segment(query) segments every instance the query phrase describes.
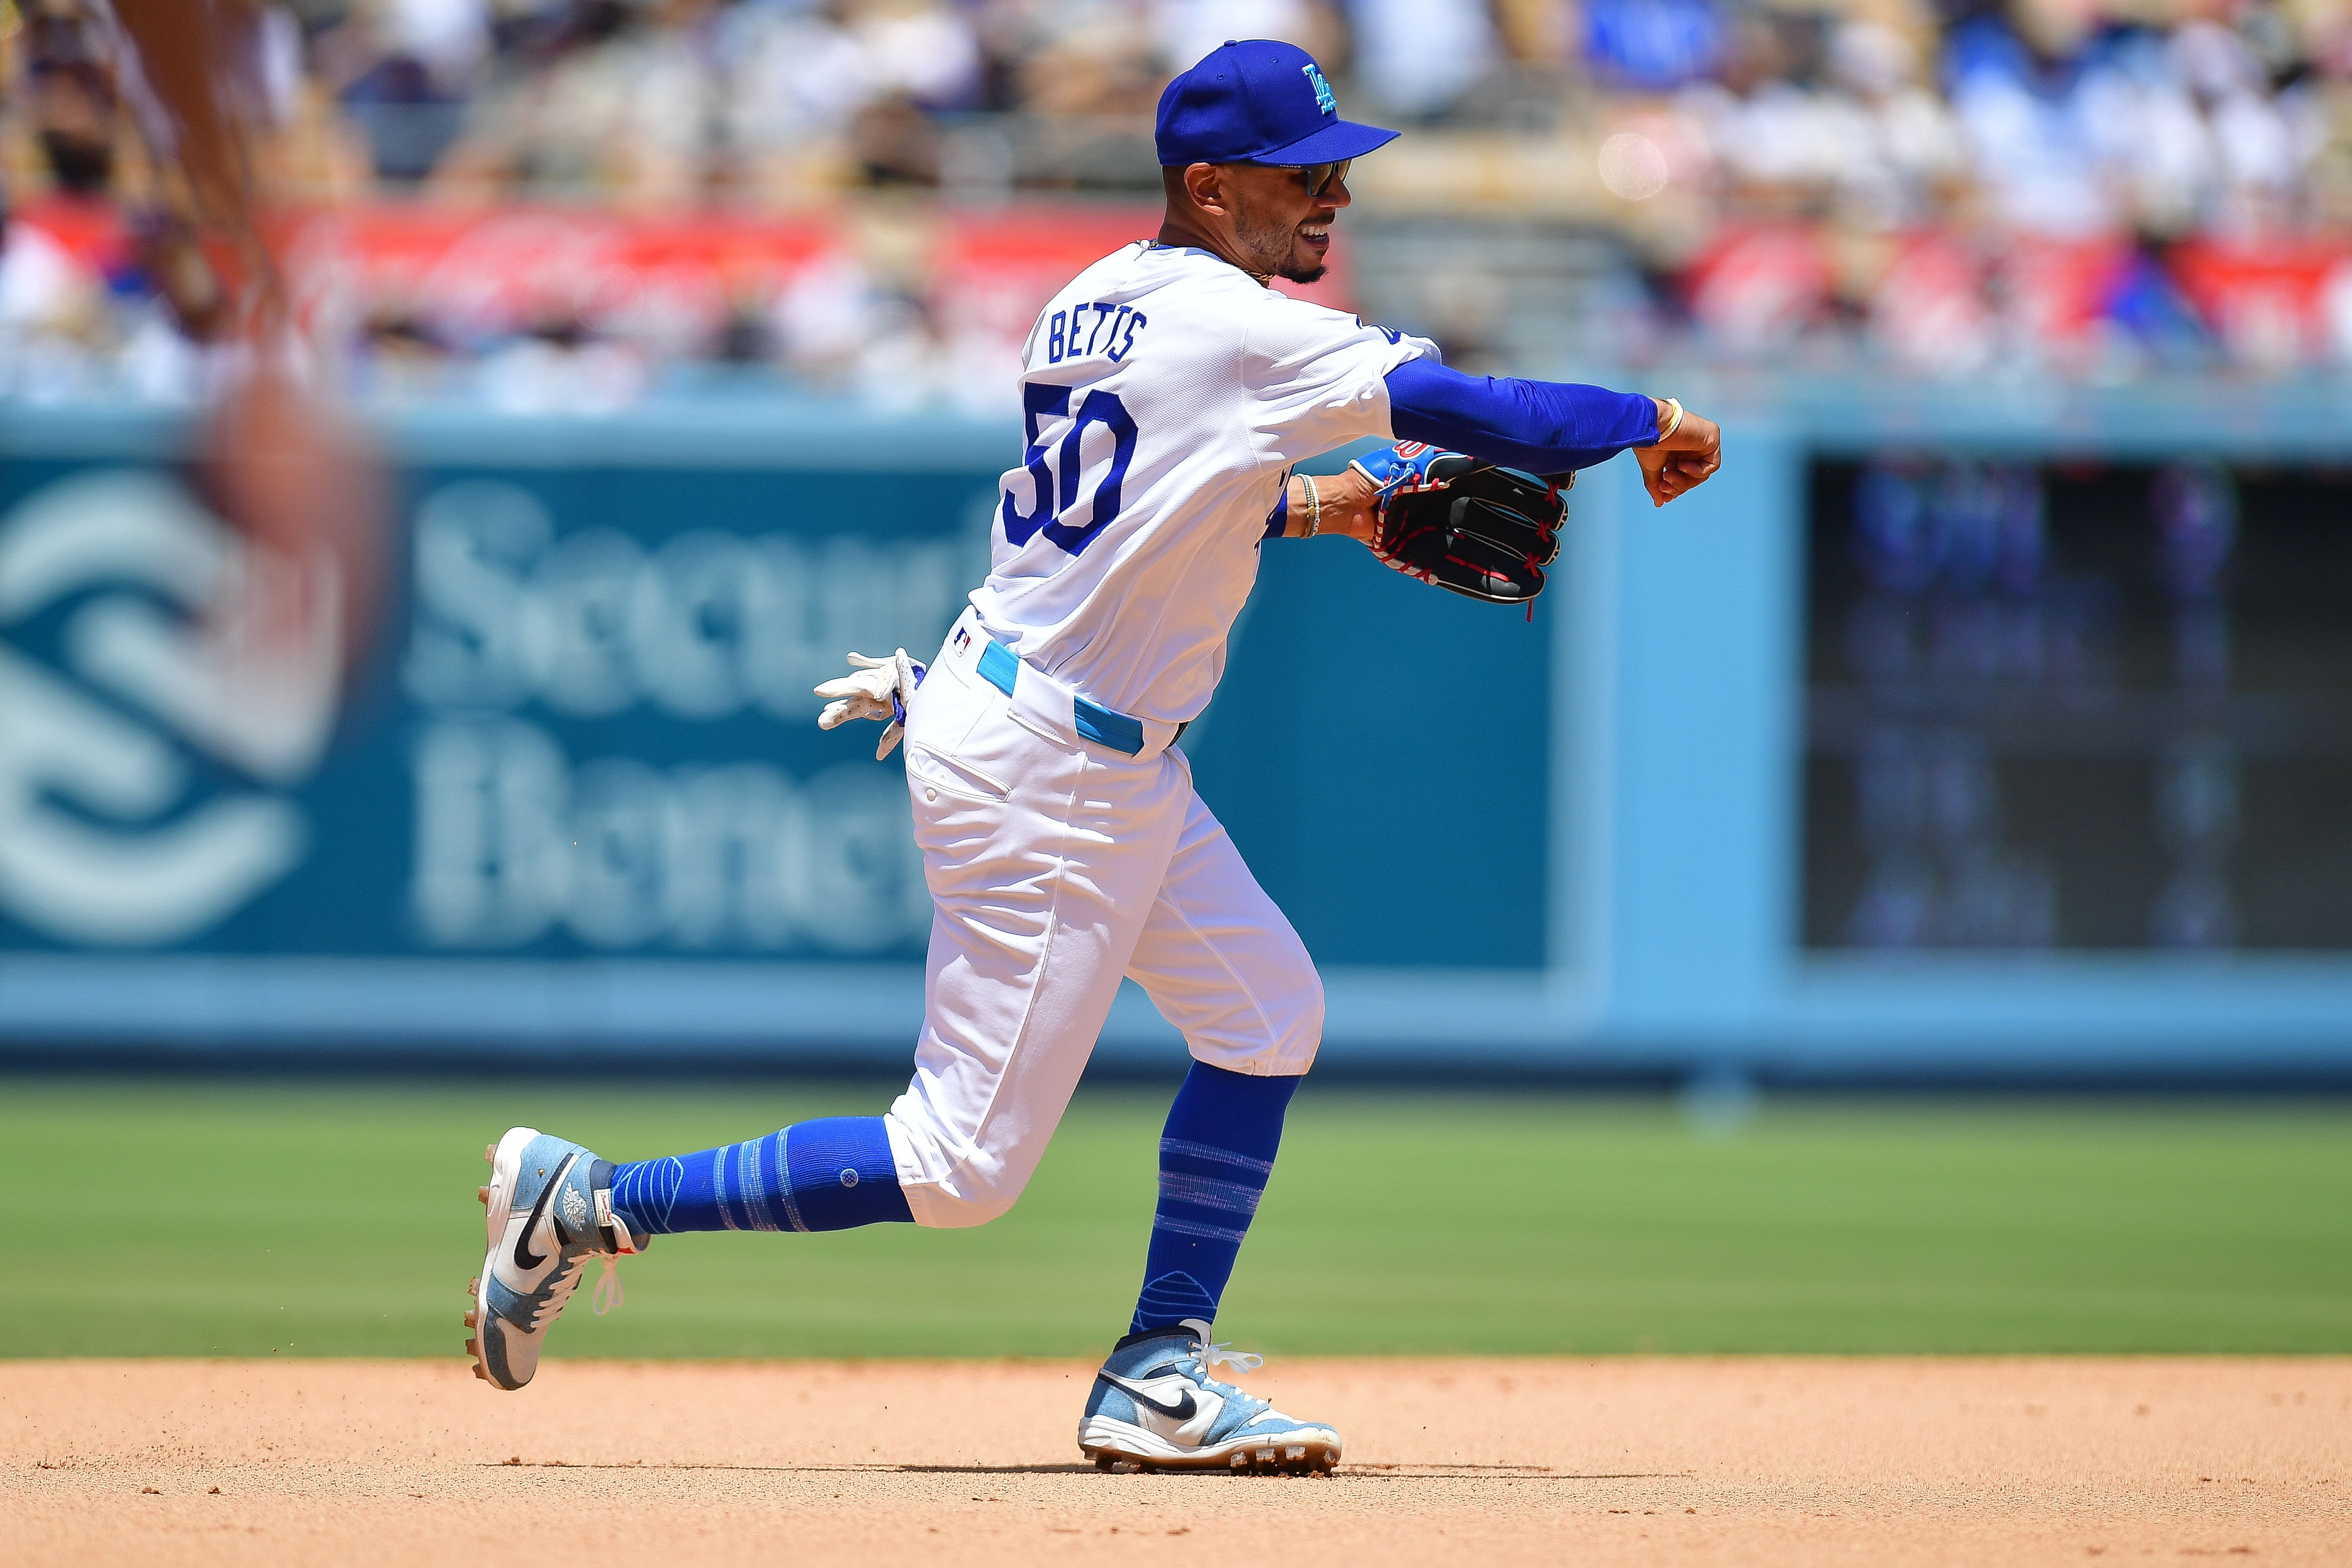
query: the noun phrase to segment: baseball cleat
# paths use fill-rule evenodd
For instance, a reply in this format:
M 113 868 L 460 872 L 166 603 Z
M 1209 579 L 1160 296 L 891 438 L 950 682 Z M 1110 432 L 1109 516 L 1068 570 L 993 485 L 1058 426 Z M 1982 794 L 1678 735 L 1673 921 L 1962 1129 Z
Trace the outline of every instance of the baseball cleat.
M 1082 1452 L 1104 1468 L 1124 1460 L 1144 1468 L 1297 1473 L 1328 1472 L 1340 1458 L 1342 1441 L 1331 1427 L 1290 1417 L 1235 1386 L 1213 1380 L 1212 1369 L 1225 1364 L 1245 1372 L 1263 1364 L 1260 1357 L 1234 1352 L 1212 1342 L 1209 1323 L 1195 1318 L 1177 1327 L 1130 1334 L 1119 1342 L 1095 1380 L 1077 1436 Z
M 492 1166 L 492 1179 L 478 1195 L 486 1207 L 487 1255 L 480 1273 L 468 1286 L 475 1306 L 463 1321 L 475 1334 L 465 1342 L 478 1376 L 506 1391 L 522 1388 L 535 1373 L 544 1332 L 564 1309 L 592 1256 L 605 1265 L 596 1290 L 595 1311 L 600 1315 L 623 1299 L 614 1258 L 643 1251 L 652 1237 L 634 1234 L 612 1212 L 609 1194 L 614 1166 L 582 1146 L 526 1128 L 514 1128 L 484 1152 Z

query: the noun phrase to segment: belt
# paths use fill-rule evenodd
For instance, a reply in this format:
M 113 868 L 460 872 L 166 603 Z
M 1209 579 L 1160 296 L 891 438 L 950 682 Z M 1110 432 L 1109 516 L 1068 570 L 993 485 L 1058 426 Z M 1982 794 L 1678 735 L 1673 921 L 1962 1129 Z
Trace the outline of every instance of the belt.
M 1138 719 L 1105 708 L 1073 693 L 1073 721 L 1077 732 L 1086 739 L 1131 756 L 1140 753 L 1146 744 L 1143 723 Z M 1001 644 L 986 638 L 977 662 L 978 673 L 1009 697 L 1013 693 L 1022 665 L 1018 658 Z
M 942 654 L 1001 691 L 1013 706 L 1049 728 L 1131 757 L 1160 752 L 1171 745 L 1186 726 L 1150 722 L 1105 707 L 1076 693 L 1065 683 L 1024 663 L 1012 649 L 993 640 L 982 630 L 976 614 L 968 608 L 951 629 Z

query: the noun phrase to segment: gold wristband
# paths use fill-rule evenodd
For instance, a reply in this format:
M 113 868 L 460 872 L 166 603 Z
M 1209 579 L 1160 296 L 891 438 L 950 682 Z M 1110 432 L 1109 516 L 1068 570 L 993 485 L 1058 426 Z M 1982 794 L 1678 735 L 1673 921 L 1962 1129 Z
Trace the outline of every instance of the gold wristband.
M 1671 396 L 1664 399 L 1673 411 L 1671 419 L 1656 438 L 1661 442 L 1672 437 L 1678 429 L 1685 416 L 1685 411 L 1678 399 Z
M 1319 531 L 1319 493 L 1312 477 L 1303 474 L 1298 477 L 1307 488 L 1309 505 L 1309 524 L 1305 537 L 1315 537 Z

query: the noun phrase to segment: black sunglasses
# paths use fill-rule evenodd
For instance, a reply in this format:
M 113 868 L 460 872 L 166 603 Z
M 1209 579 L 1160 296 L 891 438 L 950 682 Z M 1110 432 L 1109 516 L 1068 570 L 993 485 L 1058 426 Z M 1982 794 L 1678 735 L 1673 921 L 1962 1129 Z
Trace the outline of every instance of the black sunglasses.
M 1272 165 L 1303 175 L 1307 193 L 1310 198 L 1319 198 L 1335 184 L 1344 181 L 1353 160 L 1341 160 L 1337 162 L 1301 165 Z

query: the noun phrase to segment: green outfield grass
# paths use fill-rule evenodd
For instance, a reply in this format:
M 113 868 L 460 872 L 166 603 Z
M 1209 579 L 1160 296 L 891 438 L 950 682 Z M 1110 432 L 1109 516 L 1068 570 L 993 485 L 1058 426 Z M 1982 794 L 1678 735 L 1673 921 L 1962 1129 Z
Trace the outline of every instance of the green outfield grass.
M 1664 1102 L 1561 1096 L 1360 1092 L 1307 1085 L 1294 1107 L 1283 1157 L 1224 1307 L 1221 1328 L 1245 1343 L 1283 1352 L 2352 1352 L 2352 1106 L 1775 1102 L 1732 1135 L 1703 1136 Z M 12 1195 L 0 1283 L 0 1344 L 7 1354 L 457 1354 L 465 1283 L 480 1260 L 480 1147 L 512 1121 L 530 1121 L 621 1159 L 689 1150 L 814 1115 L 877 1110 L 887 1091 L 862 1085 L 550 1094 L 540 1087 L 152 1085 L 0 1079 L 0 1190 Z M 627 1305 L 600 1321 L 579 1297 L 550 1353 L 624 1356 L 1093 1353 L 1124 1328 L 1139 1270 L 1165 1092 L 1084 1092 L 1020 1206 L 978 1231 L 675 1236 L 626 1265 Z

